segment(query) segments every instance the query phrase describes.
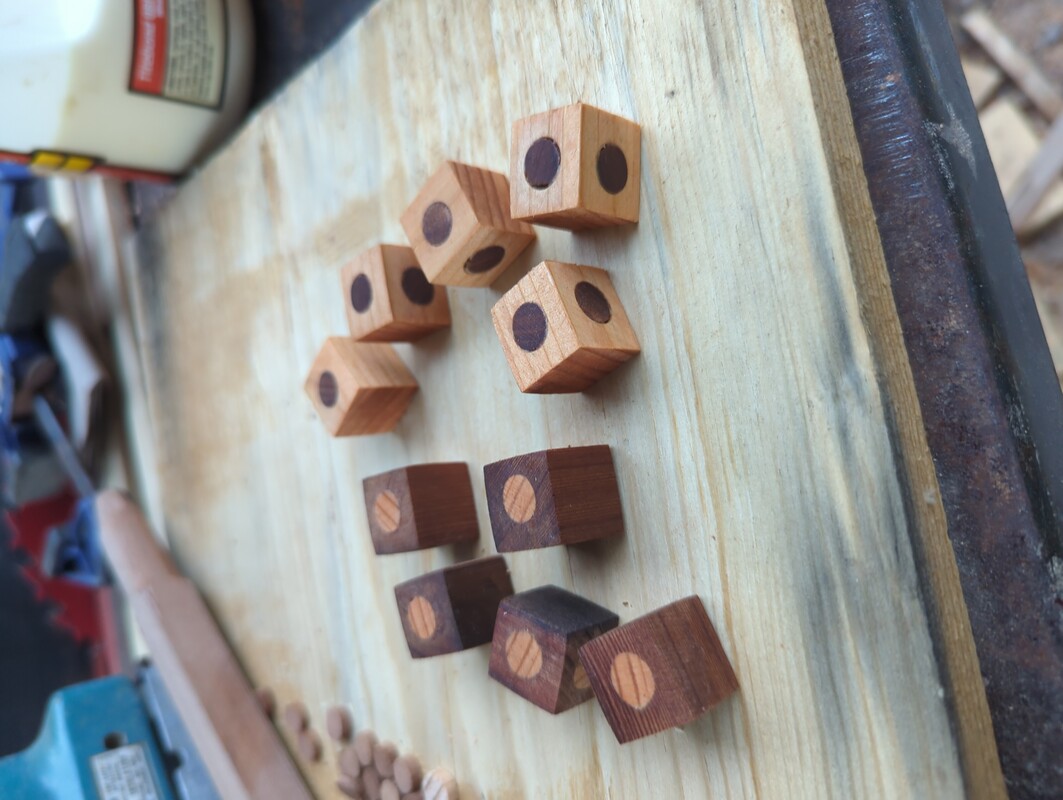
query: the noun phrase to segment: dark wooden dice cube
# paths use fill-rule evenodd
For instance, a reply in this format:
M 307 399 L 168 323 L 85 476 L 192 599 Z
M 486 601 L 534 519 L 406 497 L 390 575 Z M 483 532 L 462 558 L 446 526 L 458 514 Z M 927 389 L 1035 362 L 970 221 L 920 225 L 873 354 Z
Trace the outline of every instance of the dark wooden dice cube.
M 491 642 L 499 603 L 514 592 L 505 559 L 499 555 L 449 566 L 395 586 L 396 601 L 412 658 L 422 658 L 460 651 Z
M 739 689 L 736 676 L 700 598 L 692 596 L 661 608 L 647 615 L 597 637 L 581 647 L 579 655 L 593 690 L 618 741 L 624 743 L 690 723 Z
M 617 626 L 619 620 L 616 614 L 590 601 L 556 586 L 545 586 L 506 598 L 500 605 L 495 624 L 489 672 L 490 676 L 529 701 L 551 713 L 558 714 L 591 698 L 593 694 L 585 671 L 578 659 L 579 648 L 591 639 Z
M 479 528 L 468 467 L 464 462 L 413 465 L 370 477 L 362 481 L 371 537 L 376 554 L 383 554 L 412 551 L 454 543 L 479 540 Z
M 610 448 L 606 444 L 534 452 L 486 465 L 484 471 L 489 511 L 494 539 L 499 553 L 583 542 L 623 534 L 624 526 L 618 486 Z

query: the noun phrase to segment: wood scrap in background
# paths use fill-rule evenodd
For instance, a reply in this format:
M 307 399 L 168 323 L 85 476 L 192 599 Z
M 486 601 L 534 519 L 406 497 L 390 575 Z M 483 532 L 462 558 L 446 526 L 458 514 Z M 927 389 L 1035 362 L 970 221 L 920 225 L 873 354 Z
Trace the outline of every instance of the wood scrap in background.
M 1058 84 L 1059 69 L 1051 80 L 1041 68 L 1052 69 L 1037 45 L 1038 63 L 1017 43 L 1022 40 L 1033 53 L 1033 39 L 1020 33 L 1032 25 L 1043 28 L 1061 13 L 1049 3 L 1017 2 L 995 10 L 1007 17 L 1011 10 L 1010 32 L 1021 39 L 1012 39 L 985 9 L 953 14 L 975 42 L 961 60 L 1015 231 L 1023 244 L 1023 255 L 1035 300 L 1057 373 L 1063 383 L 1063 230 L 1049 224 L 1058 219 L 1063 185 L 1059 177 L 1063 167 L 1063 92 Z M 1013 96 L 1000 96 L 1002 85 L 993 83 L 993 66 L 982 61 L 986 53 L 997 62 L 1044 117 L 1053 123 L 1042 141 L 1037 123 L 1026 115 Z M 1042 30 L 1039 41 L 1052 34 L 1047 30 Z M 1058 24 L 1063 34 L 1063 21 Z
M 1039 136 L 1026 116 L 1011 97 L 1002 97 L 992 103 L 979 115 L 984 135 L 1002 192 L 1005 197 L 1011 197 L 1025 174 L 1029 165 L 1041 148 Z M 1046 226 L 1063 214 L 1063 185 L 1057 180 L 1053 180 L 1047 193 L 1024 222 L 1023 232 L 1034 232 Z
M 1004 76 L 1000 69 L 984 59 L 966 56 L 961 58 L 961 64 L 976 108 L 980 110 L 993 98 L 1004 82 Z
M 1022 175 L 1013 187 L 1005 193 L 1009 214 L 1016 232 L 1021 235 L 1035 231 L 1039 227 L 1033 223 L 1042 199 L 1054 184 L 1058 184 L 1058 178 L 1063 166 L 1063 115 L 1060 115 L 1053 124 L 1040 147 L 1030 160 Z
M 1005 71 L 1034 104 L 1050 119 L 1058 121 L 1042 146 L 1037 131 L 1014 100 L 1004 97 L 989 103 L 989 99 L 999 90 L 1003 76 L 994 66 L 971 56 L 964 58 L 962 64 L 974 102 L 979 111 L 983 130 L 1016 233 L 1021 237 L 1036 233 L 1063 214 L 1063 186 L 1056 180 L 1063 162 L 1063 94 L 1041 71 L 1038 67 L 996 24 L 985 10 L 979 9 L 964 14 L 961 25 Z
M 254 693 L 192 581 L 182 576 L 169 556 L 156 541 L 139 509 L 124 494 L 112 490 L 101 493 L 95 501 L 101 541 L 113 571 L 122 587 L 152 654 L 153 660 L 218 792 L 224 797 L 245 800 L 310 800 L 311 796 L 267 716 L 262 712 Z
M 1063 94 L 1042 72 L 1035 62 L 1004 33 L 984 9 L 975 9 L 964 15 L 960 23 L 965 30 L 991 56 L 1049 121 L 1055 120 L 1063 111 Z

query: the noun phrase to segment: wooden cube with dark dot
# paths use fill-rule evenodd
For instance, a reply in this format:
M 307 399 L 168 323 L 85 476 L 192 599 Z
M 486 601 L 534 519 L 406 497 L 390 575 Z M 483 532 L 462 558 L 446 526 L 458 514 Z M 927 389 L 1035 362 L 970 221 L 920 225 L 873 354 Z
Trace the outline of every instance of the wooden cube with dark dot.
M 391 345 L 358 343 L 347 337 L 329 337 L 315 358 L 304 387 L 325 427 L 334 437 L 384 433 L 394 429 L 405 412 L 419 385 Z
M 641 131 L 636 123 L 585 104 L 578 103 L 520 119 L 513 125 L 510 178 L 510 208 L 514 218 L 539 224 L 573 230 L 636 223 L 639 217 Z
M 607 444 L 532 452 L 486 465 L 484 471 L 489 514 L 496 547 L 500 553 L 579 543 L 621 535 L 624 530 L 621 502 L 612 454 Z
M 479 535 L 477 516 L 468 466 L 463 462 L 412 465 L 367 478 L 363 482 L 363 486 L 371 538 L 376 554 L 406 552 L 462 542 L 478 541 Z
M 607 272 L 599 268 L 544 260 L 529 272 L 496 303 L 492 310 L 493 323 L 510 368 L 521 391 L 528 393 L 571 393 L 585 390 L 640 352 L 639 342 Z
M 341 276 L 348 323 L 352 338 L 358 341 L 375 342 L 413 342 L 450 325 L 451 321 L 446 289 L 430 283 L 410 247 L 382 244 L 371 248 L 360 254 L 342 269 Z
M 447 160 L 432 176 L 401 218 L 401 223 L 423 270 L 433 284 L 476 287 L 491 285 L 535 238 L 534 230 L 526 223 L 513 220 L 509 212 L 509 188 L 507 178 L 499 173 Z
M 507 565 L 503 557 L 493 556 L 449 566 L 397 585 L 395 591 L 398 609 L 411 656 L 421 658 L 457 652 L 491 642 L 497 610 L 501 600 L 514 593 Z
M 618 741 L 624 743 L 690 723 L 738 690 L 737 678 L 700 598 L 692 596 L 671 604 L 595 638 L 580 648 L 579 655 L 593 690 Z
M 546 586 L 507 597 L 500 605 L 495 625 L 489 671 L 490 676 L 527 700 L 553 714 L 560 713 L 591 698 L 593 694 L 585 670 L 579 662 L 578 651 L 581 646 L 597 636 L 616 627 L 619 621 L 615 613 L 577 595 L 555 586 Z

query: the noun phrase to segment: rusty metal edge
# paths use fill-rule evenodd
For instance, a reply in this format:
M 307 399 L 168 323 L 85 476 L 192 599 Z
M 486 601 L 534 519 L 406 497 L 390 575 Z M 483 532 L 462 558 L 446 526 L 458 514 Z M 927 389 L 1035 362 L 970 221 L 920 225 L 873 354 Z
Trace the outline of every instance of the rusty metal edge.
M 1063 724 L 1063 400 L 1019 252 L 943 10 L 938 0 L 826 0 L 872 201 L 938 480 L 976 645 L 1008 792 L 1015 798 L 1063 797 L 1063 760 L 1059 756 Z

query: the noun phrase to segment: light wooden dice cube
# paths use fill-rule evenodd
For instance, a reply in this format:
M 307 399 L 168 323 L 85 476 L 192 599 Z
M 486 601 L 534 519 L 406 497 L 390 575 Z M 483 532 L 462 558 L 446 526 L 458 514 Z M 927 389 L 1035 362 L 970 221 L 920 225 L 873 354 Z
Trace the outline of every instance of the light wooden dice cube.
M 635 223 L 639 217 L 641 130 L 636 123 L 585 104 L 577 103 L 518 120 L 513 126 L 510 179 L 510 211 L 515 219 L 572 230 Z
M 432 284 L 477 287 L 491 285 L 536 237 L 530 225 L 512 219 L 509 212 L 509 187 L 506 177 L 499 173 L 447 160 L 437 171 L 400 218 L 401 222 L 419 262 Z
M 348 323 L 352 337 L 356 340 L 370 342 L 413 342 L 450 325 L 451 321 L 446 289 L 431 284 L 420 266 L 412 249 L 408 247 L 382 244 L 363 252 L 343 268 L 341 275 Z
M 534 268 L 497 302 L 492 310 L 493 322 L 513 374 L 521 391 L 528 393 L 565 393 L 582 391 L 641 351 L 639 342 L 606 271 L 598 268 L 550 261 L 545 261 Z
M 391 345 L 358 343 L 347 337 L 329 337 L 315 359 L 305 383 L 305 390 L 327 430 L 336 437 L 382 433 L 393 430 L 405 412 L 419 385 Z

